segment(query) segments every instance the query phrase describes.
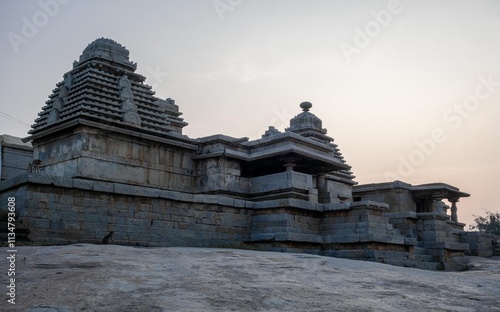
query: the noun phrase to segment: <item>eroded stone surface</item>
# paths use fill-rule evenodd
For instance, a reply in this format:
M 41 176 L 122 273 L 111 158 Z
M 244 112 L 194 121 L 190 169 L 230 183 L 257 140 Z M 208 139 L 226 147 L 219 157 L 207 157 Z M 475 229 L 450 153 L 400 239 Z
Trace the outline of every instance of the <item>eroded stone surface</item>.
M 4 301 L 0 310 L 41 312 L 56 311 L 258 311 L 462 311 L 500 311 L 500 258 L 471 258 L 474 270 L 463 272 L 437 272 L 397 267 L 376 263 L 341 259 L 305 254 L 293 254 L 227 249 L 183 248 L 139 248 L 111 245 L 78 244 L 58 247 L 20 247 L 17 254 L 16 305 L 9 305 Z M 6 259 L 2 256 L 0 264 L 4 268 Z

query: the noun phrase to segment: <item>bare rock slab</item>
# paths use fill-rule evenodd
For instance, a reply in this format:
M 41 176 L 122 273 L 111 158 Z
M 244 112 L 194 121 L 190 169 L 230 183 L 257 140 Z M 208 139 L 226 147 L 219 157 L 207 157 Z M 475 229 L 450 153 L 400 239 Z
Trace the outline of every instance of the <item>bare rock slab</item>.
M 16 256 L 16 305 L 9 304 L 5 298 L 0 307 L 1 311 L 60 312 L 75 311 L 500 311 L 500 258 L 486 258 L 471 257 L 472 269 L 464 272 L 438 272 L 392 266 L 378 263 L 350 260 L 306 254 L 281 253 L 244 250 L 196 248 L 140 248 L 112 245 L 77 244 L 66 246 L 40 247 L 19 247 Z M 6 257 L 1 257 L 0 267 L 8 267 Z M 8 277 L 4 274 L 3 281 L 4 286 Z

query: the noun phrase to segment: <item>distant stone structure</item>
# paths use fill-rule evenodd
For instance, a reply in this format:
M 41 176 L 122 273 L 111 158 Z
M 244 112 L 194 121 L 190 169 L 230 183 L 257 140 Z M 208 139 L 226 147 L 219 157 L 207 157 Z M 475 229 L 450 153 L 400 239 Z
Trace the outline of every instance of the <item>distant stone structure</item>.
M 357 186 L 351 170 L 319 118 L 310 112 L 313 104 L 306 102 L 300 103 L 302 112 L 290 120 L 290 126 L 282 132 L 272 127 L 258 140 L 217 135 L 193 139 L 181 133 L 187 124 L 180 116 L 179 108 L 172 99 L 159 99 L 145 82 L 145 77 L 136 72 L 136 64 L 129 60 L 129 50 L 112 40 L 101 38 L 89 44 L 73 67 L 56 86 L 35 122 L 25 141 L 32 143 L 31 157 L 27 160 L 24 146 L 19 146 L 25 165 L 36 163 L 36 170 L 19 174 L 3 174 L 10 170 L 8 162 L 2 163 L 1 202 L 6 203 L 8 197 L 15 196 L 19 226 L 30 230 L 30 239 L 38 244 L 98 243 L 113 232 L 113 241 L 118 244 L 134 244 L 146 246 L 213 246 L 232 247 L 245 246 L 262 250 L 305 252 L 338 257 L 376 261 L 396 265 L 429 269 L 461 269 L 465 266 L 463 254 L 470 246 L 461 241 L 464 224 L 458 222 L 456 202 L 461 198 L 470 196 L 455 187 L 441 183 L 413 186 L 399 181 Z M 451 202 L 451 208 L 443 203 L 444 198 Z
M 9 179 L 26 172 L 30 164 L 33 160 L 33 149 L 31 144 L 24 142 L 19 138 L 8 135 L 0 135 L 0 181 Z
M 461 241 L 465 243 L 469 244 L 469 249 L 466 254 L 474 256 L 486 257 L 490 257 L 495 256 L 500 257 L 500 235 L 482 232 L 467 232 L 461 237 Z

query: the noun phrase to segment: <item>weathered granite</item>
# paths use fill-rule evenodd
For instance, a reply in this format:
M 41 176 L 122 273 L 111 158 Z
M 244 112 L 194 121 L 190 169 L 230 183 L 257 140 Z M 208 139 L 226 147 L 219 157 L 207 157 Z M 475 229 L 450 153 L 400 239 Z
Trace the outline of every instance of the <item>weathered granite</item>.
M 186 125 L 174 100 L 156 98 L 142 75 L 136 73 L 137 65 L 129 60 L 129 50 L 112 40 L 102 38 L 90 43 L 49 97 L 25 141 L 33 145 L 31 161 L 36 168 L 0 182 L 0 201 L 5 203 L 8 197 L 16 196 L 18 227 L 30 230 L 29 238 L 36 244 L 65 244 L 79 242 L 99 243 L 112 231 L 114 243 L 150 246 L 232 246 L 291 252 L 303 252 L 365 260 L 429 269 L 457 269 L 468 245 L 460 242 L 464 224 L 458 223 L 456 203 L 460 197 L 470 196 L 444 183 L 414 186 L 399 181 L 358 186 L 339 148 L 323 127 L 321 119 L 310 112 L 312 104 L 306 101 L 300 104 L 302 111 L 290 120 L 290 126 L 281 132 L 271 127 L 260 139 L 235 138 L 220 134 L 194 139 L 181 134 Z M 9 161 L 0 161 L 0 168 L 8 168 Z M 445 198 L 453 202 L 450 208 L 441 201 Z
M 467 254 L 474 256 L 489 257 L 496 256 L 500 255 L 499 249 L 500 247 L 500 236 L 489 233 L 479 232 L 468 232 L 462 236 L 460 242 L 468 245 L 469 247 Z
M 21 139 L 8 135 L 0 135 L 0 181 L 10 179 L 31 169 L 31 164 L 33 157 L 33 149 L 31 144 L 22 142 Z

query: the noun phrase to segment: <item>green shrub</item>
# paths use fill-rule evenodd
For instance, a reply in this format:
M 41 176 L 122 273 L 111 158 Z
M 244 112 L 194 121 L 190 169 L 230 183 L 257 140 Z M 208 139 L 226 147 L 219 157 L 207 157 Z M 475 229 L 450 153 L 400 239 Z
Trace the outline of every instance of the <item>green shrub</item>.
M 475 225 L 470 225 L 468 229 L 473 230 L 500 235 L 500 213 L 496 212 L 486 211 L 486 216 L 479 216 L 473 215 L 474 219 Z

